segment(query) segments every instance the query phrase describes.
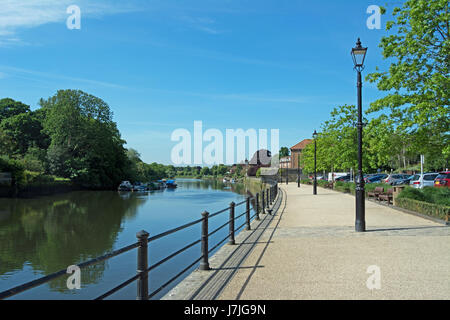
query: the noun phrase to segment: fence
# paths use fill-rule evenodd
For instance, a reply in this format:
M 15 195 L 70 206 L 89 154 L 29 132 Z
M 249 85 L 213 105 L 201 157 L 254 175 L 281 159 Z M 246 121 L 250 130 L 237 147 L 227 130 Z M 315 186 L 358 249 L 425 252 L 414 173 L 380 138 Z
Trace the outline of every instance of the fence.
M 198 263 L 200 270 L 210 270 L 209 261 L 209 254 L 216 249 L 226 241 L 231 245 L 235 245 L 235 233 L 245 226 L 247 230 L 251 230 L 251 219 L 260 220 L 260 213 L 271 213 L 270 205 L 275 201 L 278 194 L 278 185 L 275 184 L 253 197 L 247 197 L 246 200 L 236 204 L 232 202 L 229 207 L 212 214 L 206 211 L 202 213 L 202 217 L 189 223 L 154 236 L 150 237 L 149 233 L 143 230 L 136 233 L 137 242 L 104 255 L 76 265 L 81 269 L 105 261 L 129 251 L 137 248 L 137 270 L 136 275 L 123 282 L 105 293 L 97 297 L 95 300 L 101 300 L 106 298 L 137 280 L 137 300 L 147 300 L 152 298 Z M 148 244 L 152 242 L 172 234 L 201 223 L 201 238 L 187 245 L 152 265 L 148 267 Z M 201 256 L 163 284 L 157 289 L 150 293 L 148 285 L 150 272 L 185 251 L 200 243 L 201 245 Z M 40 278 L 15 287 L 0 293 L 0 300 L 8 298 L 43 284 L 67 274 L 65 269 Z M 229 211 L 229 217 L 228 222 L 220 226 L 213 231 L 209 231 L 208 225 L 209 219 Z M 210 248 L 208 240 L 212 235 L 228 226 L 229 230 L 227 237 Z M 236 208 L 245 204 L 246 209 L 242 214 L 235 216 Z M 236 228 L 234 222 L 245 215 L 245 223 Z M 250 200 L 255 200 L 254 216 L 250 216 Z

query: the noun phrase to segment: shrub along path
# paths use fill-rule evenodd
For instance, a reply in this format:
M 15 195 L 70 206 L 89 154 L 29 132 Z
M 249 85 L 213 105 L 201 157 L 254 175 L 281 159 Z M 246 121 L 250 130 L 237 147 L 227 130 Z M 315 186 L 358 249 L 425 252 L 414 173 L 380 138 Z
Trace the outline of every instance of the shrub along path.
M 367 233 L 358 233 L 354 232 L 355 208 L 355 197 L 319 187 L 317 196 L 312 196 L 312 186 L 302 185 L 299 190 L 296 184 L 280 185 L 287 194 L 285 210 L 280 210 L 264 232 L 253 250 L 220 295 L 219 299 L 242 299 L 246 300 L 277 299 L 289 300 L 306 299 L 450 299 L 450 277 L 448 277 L 448 263 L 450 259 L 450 228 L 373 202 L 366 201 L 366 215 Z M 373 273 L 367 273 L 369 266 L 378 266 L 380 271 L 380 289 L 369 290 L 366 283 Z

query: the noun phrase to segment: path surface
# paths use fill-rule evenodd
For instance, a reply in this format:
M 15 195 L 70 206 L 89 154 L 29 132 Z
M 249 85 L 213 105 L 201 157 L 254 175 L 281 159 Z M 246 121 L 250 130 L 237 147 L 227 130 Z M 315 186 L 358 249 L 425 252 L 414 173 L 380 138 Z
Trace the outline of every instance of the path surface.
M 257 242 L 220 293 L 218 299 L 271 300 L 332 299 L 450 299 L 450 228 L 422 218 L 411 215 L 371 202 L 366 201 L 366 233 L 358 233 L 354 232 L 355 208 L 355 200 L 353 196 L 319 188 L 317 197 L 312 195 L 312 187 L 303 185 L 298 189 L 296 184 L 281 185 L 284 195 L 280 210 L 260 234 Z M 368 266 L 379 266 L 381 274 L 381 289 L 368 290 L 366 283 L 371 274 L 367 273 Z

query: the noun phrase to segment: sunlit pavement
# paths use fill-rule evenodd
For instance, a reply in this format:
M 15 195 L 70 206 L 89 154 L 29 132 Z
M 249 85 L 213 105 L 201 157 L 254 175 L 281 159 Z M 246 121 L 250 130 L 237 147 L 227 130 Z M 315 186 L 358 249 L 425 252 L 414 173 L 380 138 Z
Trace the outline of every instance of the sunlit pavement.
M 303 185 L 298 189 L 296 183 L 288 186 L 281 185 L 282 190 L 287 193 L 286 201 L 259 240 L 250 254 L 221 293 L 220 299 L 278 300 L 325 299 L 450 299 L 450 277 L 448 273 L 450 258 L 450 228 L 437 223 L 371 202 L 366 201 L 366 217 L 367 233 L 358 233 L 354 231 L 355 212 L 355 200 L 353 196 L 318 187 L 318 196 L 312 195 L 312 187 Z

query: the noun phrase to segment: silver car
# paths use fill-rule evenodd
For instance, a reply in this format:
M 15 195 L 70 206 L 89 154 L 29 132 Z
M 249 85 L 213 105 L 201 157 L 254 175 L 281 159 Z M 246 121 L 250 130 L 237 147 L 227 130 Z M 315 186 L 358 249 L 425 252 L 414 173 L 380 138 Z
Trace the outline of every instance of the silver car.
M 421 189 L 425 187 L 433 187 L 434 185 L 434 181 L 439 174 L 440 173 L 425 173 L 422 175 L 418 174 L 413 177 L 410 182 L 410 186 Z

